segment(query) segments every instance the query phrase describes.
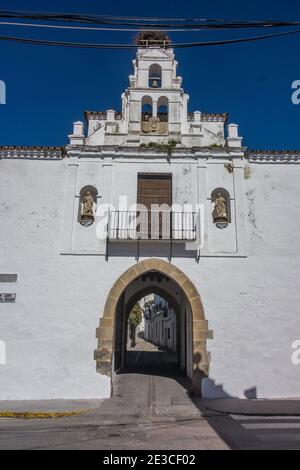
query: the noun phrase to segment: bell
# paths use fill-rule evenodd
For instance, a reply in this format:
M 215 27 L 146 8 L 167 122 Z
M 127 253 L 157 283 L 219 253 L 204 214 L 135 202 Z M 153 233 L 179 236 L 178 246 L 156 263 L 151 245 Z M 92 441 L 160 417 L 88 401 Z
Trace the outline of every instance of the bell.
M 161 82 L 161 76 L 158 74 L 153 74 L 150 78 L 150 84 L 151 84 L 150 86 L 154 88 L 157 88 L 161 86 L 160 84 Z

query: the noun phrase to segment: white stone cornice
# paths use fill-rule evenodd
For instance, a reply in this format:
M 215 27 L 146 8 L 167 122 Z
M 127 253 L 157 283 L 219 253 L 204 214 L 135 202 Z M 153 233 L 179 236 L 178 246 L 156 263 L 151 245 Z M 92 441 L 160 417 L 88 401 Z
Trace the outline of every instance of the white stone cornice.
M 300 163 L 300 150 L 292 151 L 294 150 L 278 151 L 273 151 L 269 150 L 265 151 L 261 150 L 255 150 L 253 151 L 248 151 L 246 157 L 251 163 Z
M 55 160 L 61 160 L 65 155 L 65 151 L 64 147 L 57 147 L 53 146 L 45 147 L 35 146 L 31 147 L 13 146 L 0 146 L 0 159 L 32 159 Z
M 89 158 L 93 159 L 98 158 L 112 158 L 125 159 L 136 158 L 150 161 L 156 159 L 188 159 L 203 159 L 217 161 L 239 160 L 243 159 L 245 155 L 244 148 L 240 149 L 233 149 L 226 147 L 221 148 L 197 147 L 182 147 L 178 146 L 172 149 L 170 153 L 168 153 L 167 149 L 141 147 L 135 146 L 86 146 L 67 146 L 66 149 L 67 157 Z

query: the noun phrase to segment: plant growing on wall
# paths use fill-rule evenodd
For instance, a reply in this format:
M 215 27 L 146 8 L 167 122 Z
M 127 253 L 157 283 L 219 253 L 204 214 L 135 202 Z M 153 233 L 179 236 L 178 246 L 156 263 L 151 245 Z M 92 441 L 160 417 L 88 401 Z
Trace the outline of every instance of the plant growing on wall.
M 177 142 L 173 140 L 171 140 L 166 144 L 154 142 L 151 142 L 147 144 L 140 144 L 140 148 L 143 149 L 152 149 L 163 152 L 167 152 L 168 155 L 171 155 L 173 149 L 175 149 Z

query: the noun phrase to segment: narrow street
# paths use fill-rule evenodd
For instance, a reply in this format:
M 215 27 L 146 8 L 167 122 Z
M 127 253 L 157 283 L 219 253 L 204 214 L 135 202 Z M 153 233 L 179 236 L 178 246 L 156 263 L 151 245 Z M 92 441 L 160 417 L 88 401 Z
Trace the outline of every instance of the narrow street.
M 113 395 L 112 399 L 102 405 L 102 412 L 107 407 L 118 408 L 118 403 L 126 403 L 126 414 L 131 414 L 140 419 L 144 419 L 158 421 L 162 419 L 169 421 L 175 421 L 181 419 L 199 419 L 199 408 L 193 403 L 188 394 L 189 380 L 179 371 L 176 353 L 160 350 L 152 344 L 138 337 L 135 348 L 128 348 L 126 359 L 127 364 L 124 370 L 119 374 L 117 374 L 114 380 Z
M 128 373 L 137 372 L 143 374 L 155 373 L 159 375 L 176 376 L 182 375 L 178 368 L 178 362 L 177 353 L 163 350 L 148 341 L 145 341 L 143 338 L 137 337 L 135 347 L 127 346 L 126 361 L 126 367 L 123 373 Z

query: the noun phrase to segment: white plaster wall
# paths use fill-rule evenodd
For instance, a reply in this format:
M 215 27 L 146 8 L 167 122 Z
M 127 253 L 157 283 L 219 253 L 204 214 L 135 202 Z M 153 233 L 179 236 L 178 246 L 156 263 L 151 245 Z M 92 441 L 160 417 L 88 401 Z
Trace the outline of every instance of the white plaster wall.
M 93 352 L 96 346 L 95 329 L 98 324 L 104 301 L 103 294 L 108 292 L 112 281 L 104 279 L 103 266 L 99 266 L 99 258 L 85 257 L 84 258 L 60 256 L 60 240 L 64 210 L 64 194 L 66 171 L 65 161 L 0 160 L 0 215 L 1 221 L 0 244 L 0 272 L 18 273 L 18 282 L 10 287 L 11 291 L 17 293 L 16 304 L 0 304 L 1 323 L 0 328 L 0 339 L 6 343 L 7 351 L 7 365 L 0 365 L 0 399 L 26 399 L 91 397 L 108 396 L 110 384 L 109 379 L 96 373 Z M 0 283 L 1 292 L 7 288 Z
M 134 255 L 111 256 L 107 262 L 103 255 L 60 255 L 62 237 L 64 228 L 67 177 L 69 161 L 10 160 L 0 160 L 0 272 L 5 273 L 18 273 L 18 282 L 9 288 L 18 295 L 15 304 L 0 304 L 0 340 L 6 343 L 7 365 L 0 365 L 0 399 L 85 398 L 106 397 L 109 393 L 109 379 L 96 373 L 93 352 L 96 346 L 95 334 L 109 289 L 120 274 L 135 263 Z M 245 212 L 247 219 L 248 258 L 203 256 L 197 264 L 193 258 L 175 258 L 171 261 L 186 273 L 196 285 L 202 298 L 207 319 L 215 337 L 207 342 L 211 355 L 210 377 L 205 380 L 203 391 L 206 396 L 231 396 L 284 397 L 299 396 L 300 384 L 300 368 L 291 362 L 291 343 L 300 336 L 299 303 L 299 276 L 300 272 L 299 247 L 300 212 L 299 199 L 300 166 L 296 164 L 252 163 L 250 179 L 244 180 Z M 112 174 L 113 188 L 125 189 L 124 181 L 128 177 L 128 187 L 132 188 L 135 178 L 122 174 L 121 164 Z M 188 181 L 192 182 L 198 171 L 206 170 L 193 165 Z M 7 285 L 0 284 L 1 291 L 8 291 Z M 135 183 L 131 190 L 133 199 L 136 189 Z M 198 193 L 192 188 L 188 197 Z M 102 191 L 109 195 L 109 186 Z
M 300 337 L 299 301 L 300 250 L 300 221 L 299 188 L 300 166 L 296 164 L 259 163 L 250 165 L 251 175 L 245 182 L 246 201 L 248 212 L 248 259 L 202 259 L 203 277 L 200 281 L 199 272 L 194 272 L 193 277 L 198 279 L 198 288 L 203 298 L 206 315 L 214 332 L 214 339 L 208 342 L 212 357 L 210 372 L 210 378 L 203 389 L 208 396 L 227 394 L 234 396 L 255 396 L 255 388 L 257 397 L 286 397 L 299 396 L 300 384 L 300 368 L 291 362 L 292 342 Z
M 206 317 L 209 322 L 209 328 L 213 330 L 213 340 L 208 340 L 208 349 L 211 353 L 210 373 L 204 387 L 204 395 L 210 397 L 228 396 L 243 397 L 247 396 L 247 390 L 256 389 L 255 395 L 260 398 L 269 397 L 286 397 L 299 396 L 300 384 L 299 366 L 293 365 L 291 361 L 291 342 L 299 338 L 299 296 L 297 279 L 299 275 L 299 259 L 292 262 L 278 258 L 253 257 L 242 259 L 203 259 L 201 272 L 194 268 L 192 277 L 196 283 L 203 300 Z

